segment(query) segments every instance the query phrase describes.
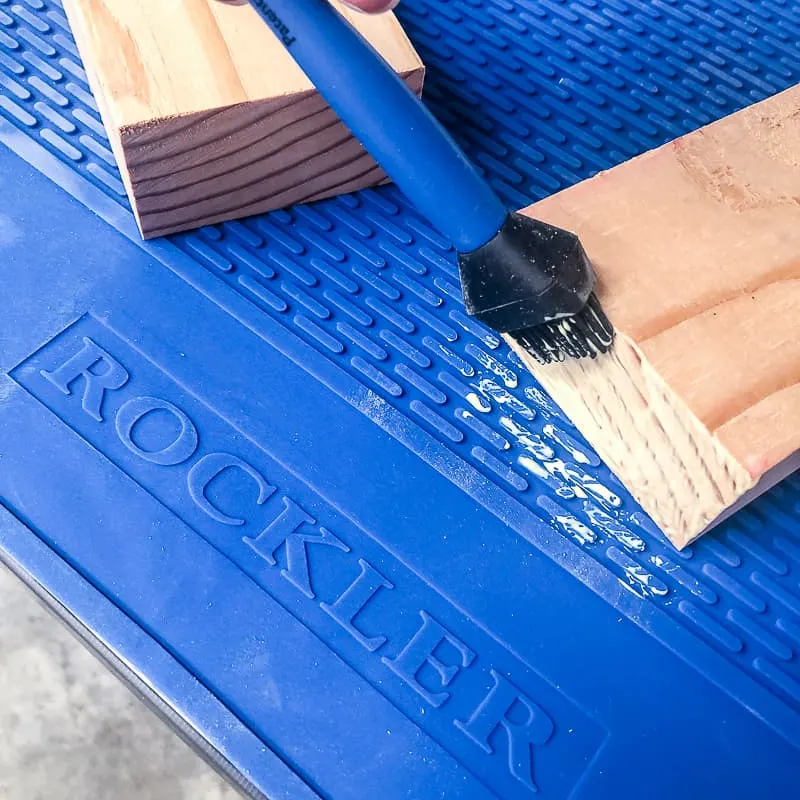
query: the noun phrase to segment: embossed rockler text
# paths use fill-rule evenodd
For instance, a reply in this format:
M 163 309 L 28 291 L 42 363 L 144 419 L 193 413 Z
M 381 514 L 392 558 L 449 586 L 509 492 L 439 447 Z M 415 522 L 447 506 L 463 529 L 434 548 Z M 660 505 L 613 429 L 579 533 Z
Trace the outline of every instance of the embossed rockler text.
M 39 370 L 35 380 L 44 380 L 68 400 L 75 412 L 100 425 L 112 425 L 120 443 L 138 460 L 167 468 L 184 465 L 180 474 L 186 495 L 205 517 L 230 531 L 249 522 L 222 509 L 220 499 L 209 488 L 224 471 L 233 470 L 255 485 L 253 513 L 274 510 L 265 523 L 253 528 L 254 534 L 237 539 L 280 576 L 331 619 L 368 653 L 375 654 L 386 670 L 386 680 L 393 676 L 414 691 L 425 707 L 444 713 L 459 675 L 473 668 L 478 656 L 471 646 L 427 611 L 418 607 L 416 630 L 404 640 L 391 642 L 394 656 L 380 654 L 390 637 L 377 631 L 365 632 L 360 617 L 379 595 L 385 598 L 396 589 L 392 581 L 338 536 L 320 524 L 297 502 L 279 490 L 261 470 L 236 454 L 220 450 L 197 455 L 201 449 L 198 427 L 185 409 L 165 398 L 135 394 L 130 373 L 121 360 L 88 336 L 80 336 L 58 366 Z M 449 720 L 474 747 L 476 754 L 496 755 L 499 749 L 506 751 L 508 769 L 519 785 L 534 793 L 539 789 L 534 781 L 534 749 L 549 741 L 555 728 L 549 715 L 499 671 L 483 662 L 485 680 L 465 684 L 473 687 L 473 699 L 459 695 L 458 709 Z M 323 552 L 342 552 L 353 566 L 348 585 L 328 602 L 317 600 L 312 566 Z M 145 449 L 134 434 L 138 424 L 153 413 L 171 418 L 168 441 L 161 441 L 157 449 Z M 111 395 L 117 400 L 113 416 L 107 412 Z

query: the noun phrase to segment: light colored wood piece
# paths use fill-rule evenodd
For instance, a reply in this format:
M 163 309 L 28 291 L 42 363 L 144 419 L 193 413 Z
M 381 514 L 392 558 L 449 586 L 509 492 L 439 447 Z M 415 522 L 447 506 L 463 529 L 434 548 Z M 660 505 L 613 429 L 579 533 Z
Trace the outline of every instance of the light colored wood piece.
M 64 4 L 141 230 L 147 238 L 347 192 L 385 181 L 386 176 L 325 103 L 273 33 L 250 5 L 231 5 L 210 0 L 65 0 Z M 392 13 L 370 16 L 335 6 L 361 32 L 418 94 L 422 92 L 423 65 Z
M 597 359 L 540 366 L 515 347 L 525 363 L 674 544 L 682 549 L 745 495 L 749 500 L 798 463 L 796 451 L 800 450 L 800 85 L 533 205 L 523 212 L 578 233 L 598 273 L 598 296 L 618 334 L 613 351 Z

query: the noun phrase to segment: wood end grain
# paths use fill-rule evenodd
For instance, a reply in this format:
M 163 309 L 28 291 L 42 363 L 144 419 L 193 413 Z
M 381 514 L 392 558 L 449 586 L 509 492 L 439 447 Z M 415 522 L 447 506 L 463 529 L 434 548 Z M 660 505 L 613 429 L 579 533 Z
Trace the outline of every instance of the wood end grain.
M 720 439 L 708 430 L 685 403 L 671 390 L 634 342 L 619 334 L 611 351 L 595 360 L 585 359 L 539 365 L 510 337 L 508 342 L 542 386 L 556 401 L 609 467 L 623 482 L 631 494 L 676 547 L 683 548 L 700 534 L 742 495 L 756 484 L 757 480 L 726 448 Z

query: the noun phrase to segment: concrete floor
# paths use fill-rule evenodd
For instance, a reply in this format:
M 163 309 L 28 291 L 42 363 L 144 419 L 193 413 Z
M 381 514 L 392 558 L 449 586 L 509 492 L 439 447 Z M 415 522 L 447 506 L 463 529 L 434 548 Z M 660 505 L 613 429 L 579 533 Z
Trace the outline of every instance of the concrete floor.
M 137 699 L 57 621 L 9 571 L 0 565 L 0 772 L 0 800 L 184 800 L 233 800 L 241 796 L 225 783 Z

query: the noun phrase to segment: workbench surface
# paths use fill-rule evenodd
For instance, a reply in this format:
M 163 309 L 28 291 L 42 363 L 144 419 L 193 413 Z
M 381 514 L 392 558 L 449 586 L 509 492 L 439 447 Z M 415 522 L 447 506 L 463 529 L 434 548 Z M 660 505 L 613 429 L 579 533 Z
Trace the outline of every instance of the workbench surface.
M 646 798 L 795 797 L 800 771 L 800 478 L 796 474 L 682 553 L 675 552 L 499 340 L 463 314 L 453 250 L 389 187 L 146 243 L 141 242 L 62 10 L 57 0 L 0 0 L 0 549 L 3 559 L 144 696 L 248 793 L 271 798 L 601 798 L 641 792 Z M 429 68 L 425 97 L 511 207 L 519 207 L 800 81 L 800 3 L 788 0 L 403 0 L 398 15 Z

